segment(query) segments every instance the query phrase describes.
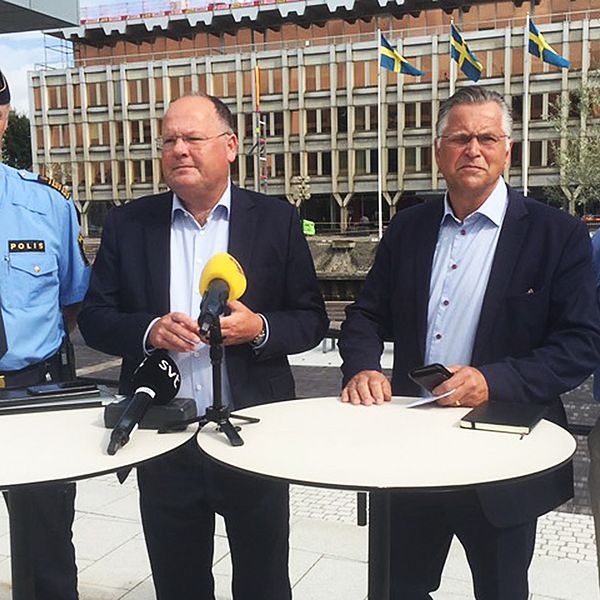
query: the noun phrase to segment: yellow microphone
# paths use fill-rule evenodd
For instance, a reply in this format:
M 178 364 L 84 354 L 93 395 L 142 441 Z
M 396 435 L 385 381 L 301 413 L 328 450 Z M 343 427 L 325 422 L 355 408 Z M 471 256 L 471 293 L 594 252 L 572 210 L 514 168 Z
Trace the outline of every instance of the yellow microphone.
M 202 300 L 200 308 L 200 315 L 198 319 L 201 334 L 206 335 L 214 324 L 218 322 L 219 316 L 225 312 L 228 303 L 241 297 L 245 291 L 247 283 L 242 267 L 234 257 L 227 253 L 220 253 L 215 255 L 207 262 L 200 279 L 199 290 L 202 296 Z

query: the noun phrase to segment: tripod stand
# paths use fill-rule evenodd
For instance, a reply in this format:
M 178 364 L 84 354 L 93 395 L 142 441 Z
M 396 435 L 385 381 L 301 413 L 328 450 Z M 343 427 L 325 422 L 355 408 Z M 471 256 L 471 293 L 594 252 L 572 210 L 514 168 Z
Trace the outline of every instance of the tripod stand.
M 212 367 L 213 393 L 213 404 L 207 409 L 205 414 L 199 421 L 199 429 L 208 423 L 213 422 L 217 424 L 217 428 L 225 434 L 232 446 L 240 446 L 245 443 L 238 432 L 241 427 L 232 425 L 230 417 L 247 423 L 255 423 L 260 422 L 258 418 L 242 416 L 232 413 L 228 407 L 222 405 L 222 373 L 223 341 L 219 318 L 213 319 L 209 331 L 210 348 L 209 353 Z
M 229 407 L 223 405 L 222 398 L 222 376 L 223 340 L 219 318 L 212 319 L 208 334 L 210 345 L 209 353 L 212 369 L 213 404 L 207 408 L 206 412 L 203 416 L 177 423 L 168 423 L 159 429 L 159 433 L 168 433 L 176 424 L 179 428 L 194 423 L 198 423 L 200 429 L 211 422 L 216 424 L 218 430 L 224 433 L 232 446 L 240 446 L 245 443 L 238 432 L 241 428 L 232 424 L 230 420 L 232 418 L 248 423 L 256 423 L 260 420 L 256 418 L 233 414 Z

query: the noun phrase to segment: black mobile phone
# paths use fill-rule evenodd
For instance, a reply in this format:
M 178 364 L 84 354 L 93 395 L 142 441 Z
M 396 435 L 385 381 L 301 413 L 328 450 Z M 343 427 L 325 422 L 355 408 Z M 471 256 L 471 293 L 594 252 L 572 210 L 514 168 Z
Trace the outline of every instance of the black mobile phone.
M 437 363 L 433 363 L 415 368 L 408 372 L 408 376 L 419 385 L 430 392 L 444 381 L 450 378 L 453 374 L 448 369 L 441 364 Z
M 57 395 L 67 393 L 78 393 L 93 392 L 98 390 L 97 386 L 94 384 L 81 383 L 77 381 L 67 381 L 69 382 L 49 383 L 31 386 L 26 389 L 28 393 L 35 396 L 50 395 Z

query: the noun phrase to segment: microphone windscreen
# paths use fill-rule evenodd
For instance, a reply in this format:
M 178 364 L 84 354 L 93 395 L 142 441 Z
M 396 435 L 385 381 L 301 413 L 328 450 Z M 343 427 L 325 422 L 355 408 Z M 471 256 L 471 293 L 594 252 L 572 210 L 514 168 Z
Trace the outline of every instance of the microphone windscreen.
M 181 386 L 181 377 L 176 363 L 169 355 L 166 350 L 156 350 L 146 357 L 136 369 L 133 375 L 133 388 L 135 393 L 140 387 L 149 388 L 155 392 L 154 404 L 164 404 L 169 402 L 175 397 Z
M 205 292 L 212 281 L 216 279 L 220 279 L 226 282 L 229 287 L 229 291 L 228 302 L 235 300 L 242 296 L 246 289 L 246 279 L 242 267 L 234 257 L 228 253 L 220 253 L 214 255 L 207 263 L 201 275 L 199 288 L 200 294 L 204 296 Z

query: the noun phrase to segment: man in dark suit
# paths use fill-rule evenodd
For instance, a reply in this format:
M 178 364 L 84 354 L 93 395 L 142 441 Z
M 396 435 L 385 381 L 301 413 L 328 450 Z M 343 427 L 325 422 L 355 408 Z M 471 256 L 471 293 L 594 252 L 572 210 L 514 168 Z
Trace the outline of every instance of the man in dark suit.
M 94 265 L 91 284 L 79 321 L 83 336 L 92 347 L 124 358 L 120 382 L 122 392 L 130 392 L 132 369 L 154 348 L 166 348 L 177 361 L 182 377 L 180 396 L 194 397 L 200 415 L 212 403 L 211 372 L 208 349 L 201 338 L 196 318 L 200 303 L 198 284 L 205 263 L 216 253 L 228 251 L 240 262 L 249 284 L 241 299 L 230 303 L 231 314 L 220 319 L 225 348 L 222 398 L 232 409 L 294 398 L 295 390 L 287 355 L 314 347 L 325 334 L 328 323 L 311 256 L 293 205 L 230 185 L 229 166 L 236 158 L 238 145 L 234 120 L 228 108 L 217 98 L 201 95 L 182 97 L 171 104 L 163 119 L 162 152 L 163 177 L 172 192 L 143 198 L 109 213 L 105 224 L 102 243 Z M 214 464 L 204 457 L 193 442 L 138 469 L 142 517 L 158 600 L 213 600 L 214 583 L 211 571 L 215 512 L 225 518 L 233 563 L 233 595 L 236 600 L 262 598 L 285 599 L 291 597 L 288 569 L 288 485 L 253 478 Z
M 355 404 L 382 404 L 393 394 L 419 396 L 420 390 L 406 375 L 410 369 L 434 361 L 450 365 L 453 376 L 435 389 L 433 394 L 453 393 L 437 401 L 439 405 L 474 407 L 488 401 L 514 401 L 547 405 L 546 417 L 564 426 L 566 419 L 559 395 L 581 383 L 597 364 L 600 350 L 599 318 L 591 270 L 589 237 L 583 222 L 528 198 L 507 187 L 501 176 L 510 159 L 512 122 L 509 109 L 501 96 L 478 86 L 461 89 L 441 106 L 437 125 L 436 160 L 449 189 L 444 200 L 425 204 L 400 212 L 389 225 L 358 301 L 348 309 L 340 343 L 345 385 L 341 399 Z M 528 592 L 527 573 L 534 549 L 536 518 L 572 497 L 571 465 L 529 481 L 438 494 L 412 493 L 392 496 L 392 599 L 425 600 L 437 587 L 453 534 L 465 548 L 474 581 L 477 600 L 527 600 Z M 384 338 L 394 339 L 394 361 L 391 385 L 381 371 L 380 358 Z M 392 461 L 411 457 L 392 457 Z

